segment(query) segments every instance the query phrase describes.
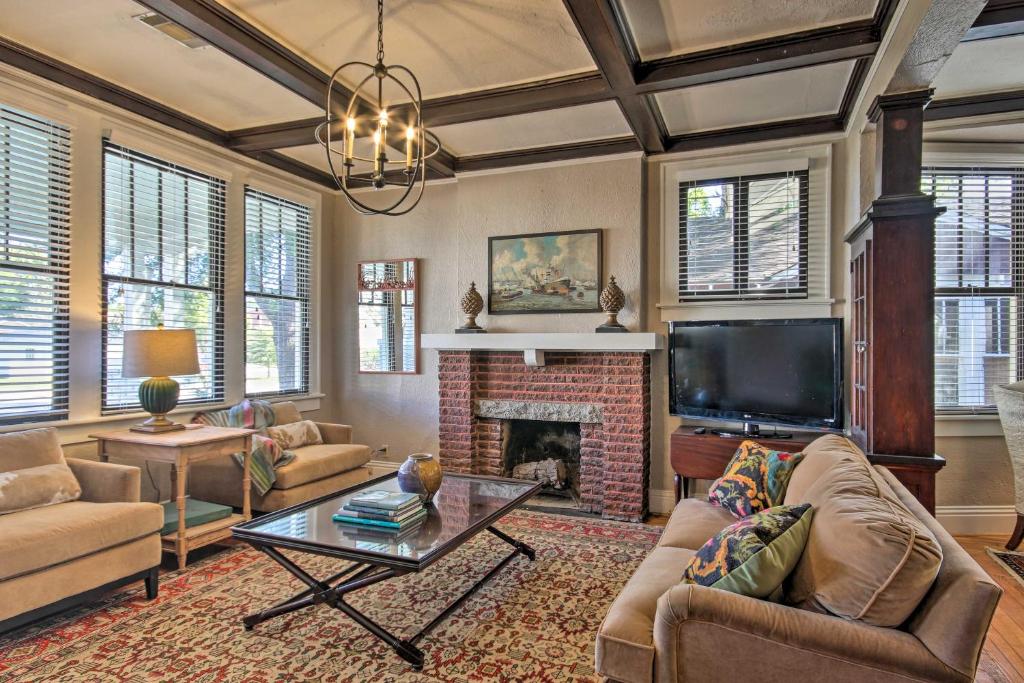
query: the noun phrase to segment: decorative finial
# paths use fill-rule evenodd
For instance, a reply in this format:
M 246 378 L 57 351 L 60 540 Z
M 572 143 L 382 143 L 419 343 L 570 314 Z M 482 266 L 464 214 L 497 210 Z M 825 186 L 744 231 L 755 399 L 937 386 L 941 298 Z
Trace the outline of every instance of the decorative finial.
M 598 332 L 626 332 L 627 330 L 624 326 L 617 321 L 617 315 L 621 311 L 625 304 L 625 295 L 616 283 L 615 276 L 610 276 L 608 285 L 602 290 L 599 298 L 599 302 L 602 310 L 607 314 L 607 318 L 604 324 L 595 329 Z
M 477 290 L 475 286 L 475 282 L 471 282 L 469 289 L 463 296 L 461 300 L 461 308 L 466 317 L 464 325 L 456 330 L 457 333 L 481 333 L 486 331 L 476 323 L 476 317 L 483 309 L 483 299 L 481 295 Z

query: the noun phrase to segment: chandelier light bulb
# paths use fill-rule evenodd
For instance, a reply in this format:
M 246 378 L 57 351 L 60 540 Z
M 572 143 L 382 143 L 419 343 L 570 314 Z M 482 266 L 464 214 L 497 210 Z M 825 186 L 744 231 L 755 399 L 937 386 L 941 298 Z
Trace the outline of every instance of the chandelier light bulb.
M 354 132 L 356 127 L 356 121 L 355 117 L 349 117 L 346 123 L 348 132 Z

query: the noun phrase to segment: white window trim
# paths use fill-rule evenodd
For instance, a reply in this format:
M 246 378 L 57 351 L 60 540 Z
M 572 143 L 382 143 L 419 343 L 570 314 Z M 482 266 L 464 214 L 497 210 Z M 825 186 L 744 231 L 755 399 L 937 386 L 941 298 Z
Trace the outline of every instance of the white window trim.
M 312 232 L 310 386 L 307 394 L 267 399 L 273 402 L 294 401 L 302 412 L 320 409 L 324 395 L 321 373 L 321 243 L 324 194 L 308 181 L 290 178 L 240 156 L 146 120 L 131 113 L 0 65 L 0 102 L 68 126 L 71 132 L 71 231 L 73 247 L 71 257 L 71 340 L 69 418 L 0 427 L 0 433 L 38 427 L 56 427 L 63 444 L 83 441 L 100 424 L 105 429 L 125 427 L 147 415 L 140 412 L 102 416 L 100 389 L 102 332 L 101 327 L 102 211 L 102 145 L 104 138 L 173 163 L 225 179 L 227 200 L 225 292 L 225 401 L 218 403 L 183 406 L 171 414 L 182 414 L 227 407 L 244 399 L 244 202 L 244 188 L 246 184 L 310 206 Z
M 980 168 L 1018 168 L 1024 165 L 1024 145 L 1011 145 L 987 143 L 957 142 L 946 143 L 925 143 L 923 151 L 922 167 Z M 980 413 L 974 414 L 949 412 L 936 414 L 936 437 L 968 437 L 1003 436 L 1003 432 L 998 414 L 994 412 Z
M 234 331 L 237 335 L 243 361 L 245 357 L 244 321 L 245 311 L 245 265 L 244 261 L 245 225 L 244 191 L 247 187 L 310 207 L 310 251 L 311 257 L 309 310 L 310 314 L 309 355 L 309 386 L 307 395 L 321 395 L 320 350 L 321 310 L 321 270 L 319 258 L 321 254 L 323 199 L 321 194 L 305 192 L 278 182 L 268 176 L 255 172 L 246 172 L 238 181 L 238 206 L 233 215 L 238 224 L 236 229 L 240 231 L 239 243 L 234 245 L 235 253 L 242 253 L 242 277 L 233 279 L 232 285 L 238 287 L 238 292 L 232 292 L 238 299 L 238 306 L 230 308 L 233 312 L 238 308 L 238 322 Z M 240 383 L 241 401 L 245 394 L 244 361 L 242 366 L 235 369 L 241 373 Z M 266 398 L 270 401 L 289 400 L 288 396 Z
M 662 254 L 658 308 L 663 322 L 708 319 L 749 318 L 830 317 L 835 301 L 830 297 L 831 261 L 831 190 L 832 156 L 831 145 L 825 144 L 771 151 L 744 153 L 667 162 L 660 165 L 661 213 L 660 217 Z M 824 197 L 819 206 L 812 206 L 808 229 L 808 297 L 799 299 L 785 300 L 678 301 L 679 251 L 677 247 L 679 231 L 679 183 L 710 178 L 805 170 L 809 171 L 810 197 Z

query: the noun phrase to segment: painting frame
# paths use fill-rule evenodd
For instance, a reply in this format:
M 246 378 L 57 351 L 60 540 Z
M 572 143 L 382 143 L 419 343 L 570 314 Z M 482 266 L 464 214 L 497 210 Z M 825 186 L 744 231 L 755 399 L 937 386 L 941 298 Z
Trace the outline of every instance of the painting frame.
M 599 294 L 604 282 L 603 243 L 603 230 L 599 228 L 562 231 L 555 231 L 489 236 L 488 241 L 488 267 L 487 310 L 488 315 L 518 315 L 584 313 L 600 313 Z M 552 306 L 536 305 L 523 308 L 502 310 L 501 306 L 496 306 L 495 296 L 499 292 L 495 289 L 496 279 L 494 258 L 496 244 L 505 243 L 523 242 L 531 240 L 541 240 L 571 236 L 592 236 L 594 241 L 592 257 L 595 265 L 593 304 L 586 307 Z

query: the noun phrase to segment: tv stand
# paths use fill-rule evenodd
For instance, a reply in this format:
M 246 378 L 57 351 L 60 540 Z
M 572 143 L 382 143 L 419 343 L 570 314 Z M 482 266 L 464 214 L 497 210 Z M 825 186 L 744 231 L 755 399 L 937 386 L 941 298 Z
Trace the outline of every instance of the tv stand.
M 757 423 L 744 422 L 742 432 L 736 432 L 725 430 L 711 430 L 712 434 L 725 438 L 741 438 L 745 439 L 752 438 L 789 439 L 793 438 L 793 433 L 784 433 L 776 431 L 770 434 L 762 434 L 760 427 Z
M 728 437 L 716 430 L 695 434 L 692 426 L 680 426 L 671 434 L 670 459 L 675 475 L 675 495 L 677 503 L 682 497 L 689 497 L 691 479 L 713 480 L 722 476 L 738 445 L 733 439 L 754 438 L 750 433 L 733 434 Z M 784 435 L 763 434 L 756 437 L 758 443 L 770 449 L 797 453 L 822 434 L 809 431 Z

